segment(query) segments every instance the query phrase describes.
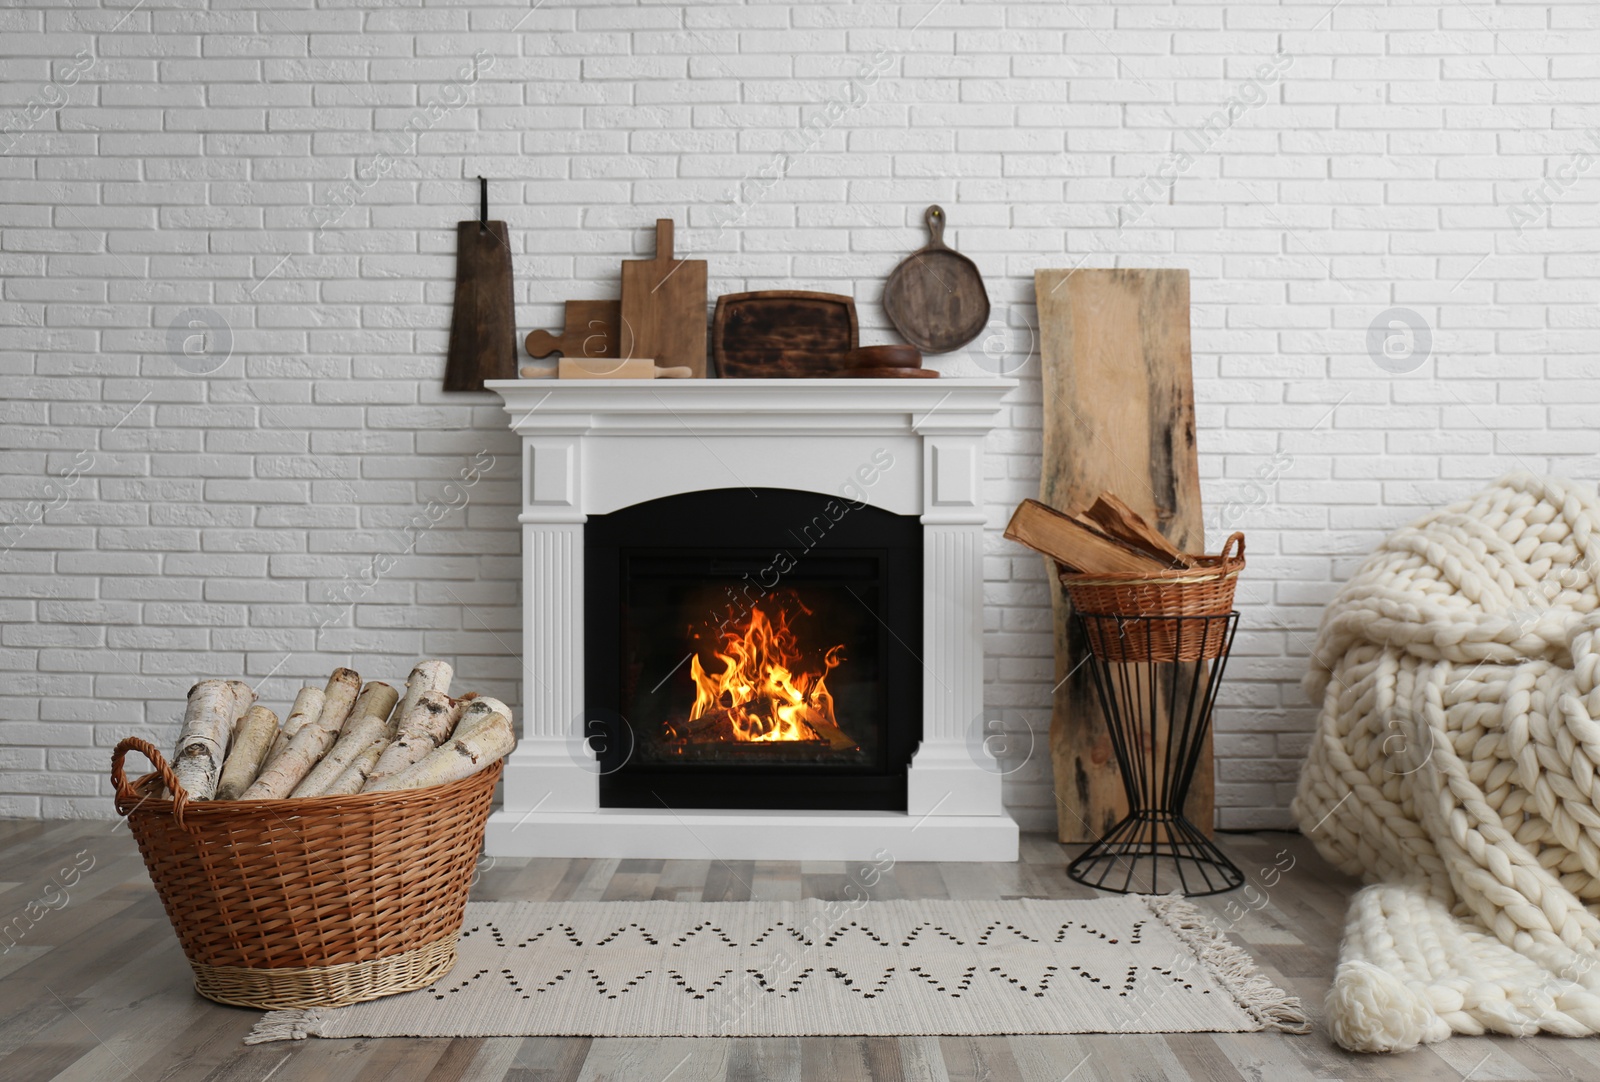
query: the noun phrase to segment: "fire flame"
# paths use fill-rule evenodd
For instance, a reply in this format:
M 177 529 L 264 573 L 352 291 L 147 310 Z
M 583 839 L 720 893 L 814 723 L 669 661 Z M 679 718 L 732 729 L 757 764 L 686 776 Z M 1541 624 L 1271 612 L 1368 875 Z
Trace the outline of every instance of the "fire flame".
M 797 640 L 782 609 L 773 619 L 756 606 L 742 629 L 726 631 L 713 655 L 723 663 L 722 673 L 707 674 L 697 652 L 689 668 L 697 692 L 690 723 L 716 710 L 725 712 L 736 741 L 754 742 L 834 740 L 840 736 L 835 718 L 833 699 L 826 686 L 827 675 L 844 660 L 842 643 L 825 652 L 822 673 L 796 671 L 802 660 Z

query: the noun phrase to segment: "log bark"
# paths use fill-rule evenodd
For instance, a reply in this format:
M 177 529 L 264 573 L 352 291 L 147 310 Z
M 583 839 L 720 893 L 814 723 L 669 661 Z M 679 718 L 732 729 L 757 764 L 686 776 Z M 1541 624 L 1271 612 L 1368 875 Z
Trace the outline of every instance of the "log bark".
M 470 704 L 457 728 L 457 734 L 449 742 L 398 774 L 386 778 L 366 791 L 385 791 L 429 787 L 461 779 L 487 768 L 514 749 L 516 740 L 510 713 L 501 709 L 481 709 L 495 700 L 479 699 Z
M 355 703 L 360 685 L 359 673 L 341 667 L 332 674 L 323 693 L 323 704 L 315 720 L 309 720 L 299 729 L 281 755 L 276 756 L 265 766 L 256 780 L 243 795 L 242 799 L 279 799 L 287 797 L 334 744 Z
M 455 671 L 449 662 L 437 659 L 430 659 L 418 662 L 409 675 L 395 716 L 401 723 L 410 715 L 423 694 L 432 691 L 446 696 Z
M 478 725 L 487 722 L 496 715 L 502 715 L 507 719 L 511 719 L 512 713 L 509 707 L 498 699 L 473 695 L 463 699 L 466 705 L 448 739 L 462 738 Z
M 385 749 L 391 745 L 386 732 L 381 739 L 376 739 L 365 748 L 321 794 L 325 796 L 357 794 L 362 791 L 375 766 Z
M 231 683 L 223 680 L 202 680 L 190 689 L 183 726 L 173 759 L 174 769 L 178 781 L 191 800 L 209 800 L 213 798 L 225 757 L 237 708 L 237 695 Z
M 391 686 L 381 682 L 375 681 L 365 684 L 340 729 L 341 734 L 350 732 L 367 717 L 376 717 L 387 723 L 399 697 L 399 693 Z
M 215 794 L 215 800 L 236 800 L 254 782 L 279 732 L 279 719 L 270 709 L 257 705 L 250 709 L 227 757 Z
M 270 765 L 273 760 L 282 753 L 292 739 L 306 724 L 319 716 L 324 704 L 324 693 L 322 689 L 311 686 L 304 686 L 300 690 L 286 719 L 263 766 Z
M 242 733 L 245 719 L 258 698 L 254 689 L 246 681 L 230 680 L 229 685 L 234 691 L 236 703 L 236 714 L 231 728 L 230 743 L 237 740 Z
M 295 798 L 319 796 L 366 750 L 376 743 L 380 749 L 388 744 L 390 736 L 386 717 L 375 714 L 353 715 L 352 720 L 334 745 L 289 794 Z
M 332 673 L 324 690 L 324 705 L 313 725 L 336 735 L 351 713 L 361 688 L 360 674 L 348 668 L 339 668 Z
M 475 696 L 453 700 L 441 692 L 430 690 L 423 692 L 408 713 L 401 715 L 397 710 L 398 724 L 396 737 L 373 766 L 364 782 L 368 787 L 381 779 L 400 772 L 432 752 L 449 738 L 454 731 L 467 705 Z

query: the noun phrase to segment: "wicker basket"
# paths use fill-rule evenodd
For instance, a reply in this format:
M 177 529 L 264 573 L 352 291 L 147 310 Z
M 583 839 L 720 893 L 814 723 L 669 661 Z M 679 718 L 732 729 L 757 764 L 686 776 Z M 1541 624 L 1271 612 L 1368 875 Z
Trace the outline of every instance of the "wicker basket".
M 111 767 L 117 811 L 125 816 L 194 974 L 197 992 L 219 1002 L 270 1010 L 346 1005 L 427 986 L 454 966 L 457 938 L 502 763 L 453 783 L 421 789 L 277 800 L 189 801 L 159 750 L 144 740 L 127 737 L 116 746 Z M 156 771 L 129 783 L 123 760 L 131 749 L 152 761 Z M 176 798 L 162 799 L 163 784 Z
M 1231 612 L 1237 579 L 1245 564 L 1245 537 L 1237 531 L 1228 538 L 1220 555 L 1198 557 L 1194 567 L 1150 572 L 1083 574 L 1058 566 L 1058 576 L 1077 612 L 1097 616 L 1157 616 L 1222 617 Z M 1227 620 L 1202 621 L 1204 630 L 1196 634 L 1195 621 L 1157 621 L 1141 627 L 1136 635 L 1094 636 L 1089 646 L 1097 656 L 1113 661 L 1191 661 L 1218 656 L 1225 644 Z

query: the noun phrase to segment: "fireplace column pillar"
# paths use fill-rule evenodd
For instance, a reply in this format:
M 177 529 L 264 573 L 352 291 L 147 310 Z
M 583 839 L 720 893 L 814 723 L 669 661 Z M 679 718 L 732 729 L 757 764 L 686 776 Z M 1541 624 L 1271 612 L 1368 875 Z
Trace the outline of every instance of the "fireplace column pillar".
M 520 743 L 506 764 L 504 817 L 510 828 L 536 830 L 539 813 L 594 811 L 598 806 L 597 761 L 585 743 L 582 717 L 585 676 L 584 639 L 584 589 L 583 432 L 588 428 L 563 425 L 561 431 L 543 427 L 523 437 L 523 475 L 526 480 L 521 516 L 523 564 L 523 712 Z
M 941 430 L 937 412 L 918 420 L 915 427 L 923 436 L 924 611 L 923 616 L 923 739 L 908 772 L 908 813 L 913 816 L 1003 815 L 1000 766 L 984 752 L 983 685 L 983 556 L 985 523 L 981 471 L 983 437 L 964 426 Z

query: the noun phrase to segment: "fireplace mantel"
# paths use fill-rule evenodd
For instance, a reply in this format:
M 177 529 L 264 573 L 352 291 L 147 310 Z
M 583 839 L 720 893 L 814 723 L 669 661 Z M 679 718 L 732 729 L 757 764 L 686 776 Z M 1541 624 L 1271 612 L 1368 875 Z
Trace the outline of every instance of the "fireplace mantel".
M 1015 380 L 928 379 L 490 381 L 523 442 L 524 694 L 520 745 L 507 762 L 504 808 L 489 821 L 488 849 L 496 855 L 724 859 L 862 859 L 884 850 L 901 860 L 1015 860 L 1018 828 L 1001 806 L 1001 768 L 984 752 L 982 624 L 983 442 Z M 921 519 L 924 537 L 923 740 L 909 767 L 907 812 L 741 812 L 599 808 L 596 756 L 583 741 L 583 525 L 588 516 L 683 492 L 731 487 L 786 488 L 832 494 Z M 894 460 L 889 469 L 864 469 L 886 451 Z

